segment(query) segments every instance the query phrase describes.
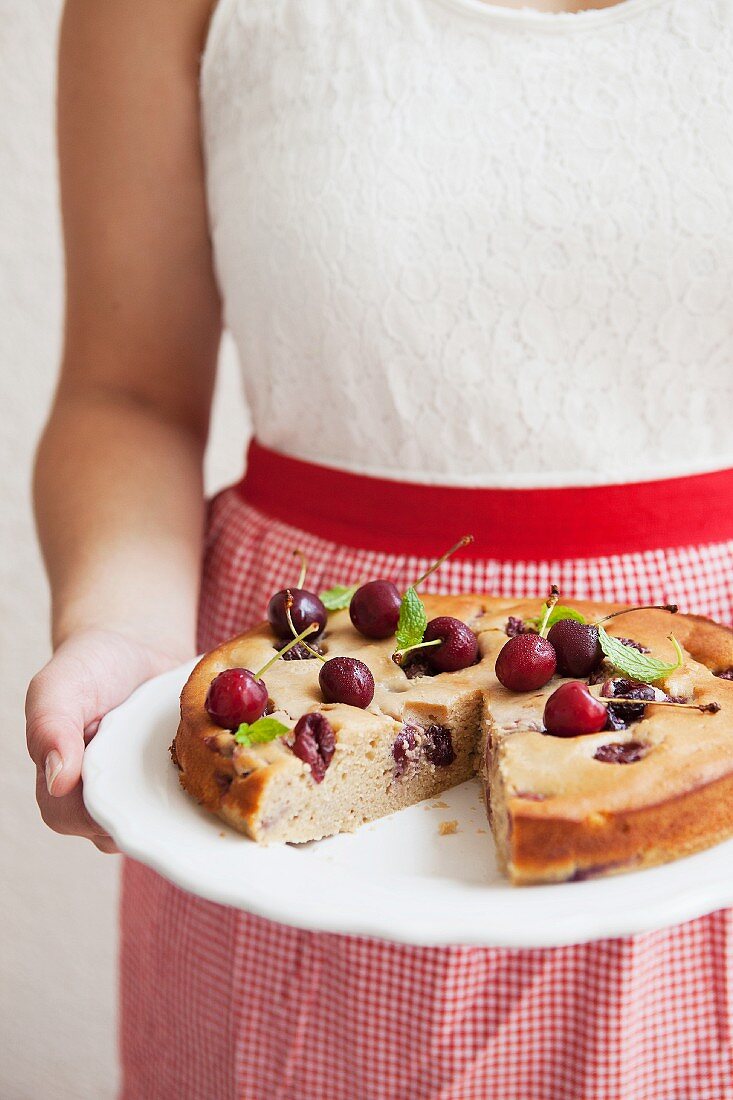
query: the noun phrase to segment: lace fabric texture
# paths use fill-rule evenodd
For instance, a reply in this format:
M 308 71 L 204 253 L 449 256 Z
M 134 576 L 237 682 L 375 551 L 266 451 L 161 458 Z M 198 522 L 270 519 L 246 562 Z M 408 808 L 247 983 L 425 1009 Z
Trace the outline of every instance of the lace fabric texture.
M 476 0 L 375 0 L 357 5 L 331 0 L 220 0 L 203 60 L 202 95 L 211 226 L 226 318 L 238 347 L 256 434 L 263 444 L 299 458 L 402 480 L 466 485 L 533 486 L 627 482 L 733 466 L 733 19 L 733 0 L 629 0 L 604 11 L 562 17 L 484 7 Z

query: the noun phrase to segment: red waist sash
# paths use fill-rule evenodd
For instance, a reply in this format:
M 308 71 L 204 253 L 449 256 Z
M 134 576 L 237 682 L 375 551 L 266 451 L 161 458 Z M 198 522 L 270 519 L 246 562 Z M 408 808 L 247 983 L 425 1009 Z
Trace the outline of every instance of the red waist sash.
M 416 484 L 350 473 L 283 455 L 253 441 L 249 447 L 246 473 L 236 489 L 245 501 L 270 516 L 333 542 L 374 551 L 434 557 L 465 532 L 474 535 L 474 543 L 463 551 L 461 556 L 517 561 L 531 561 L 594 557 L 733 540 L 733 469 L 675 478 L 618 485 L 532 489 L 470 488 Z

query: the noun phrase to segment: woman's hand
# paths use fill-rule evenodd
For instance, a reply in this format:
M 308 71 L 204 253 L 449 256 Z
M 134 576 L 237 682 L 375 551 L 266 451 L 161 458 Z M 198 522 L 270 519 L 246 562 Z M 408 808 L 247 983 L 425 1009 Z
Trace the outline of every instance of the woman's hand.
M 86 836 L 103 852 L 116 852 L 114 842 L 92 819 L 85 808 L 82 795 L 81 768 L 85 746 L 94 735 L 102 717 L 129 696 L 142 682 L 180 663 L 186 655 L 167 653 L 113 630 L 89 629 L 70 636 L 61 644 L 48 664 L 35 675 L 29 686 L 26 703 L 26 722 L 28 750 L 37 768 L 36 797 L 44 823 L 60 834 Z

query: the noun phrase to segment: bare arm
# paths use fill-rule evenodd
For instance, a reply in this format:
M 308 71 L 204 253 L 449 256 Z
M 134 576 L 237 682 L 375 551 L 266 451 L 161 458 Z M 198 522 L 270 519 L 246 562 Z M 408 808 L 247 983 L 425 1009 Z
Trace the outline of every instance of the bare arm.
M 82 807 L 79 783 L 84 731 L 146 677 L 193 653 L 203 513 L 202 466 L 220 331 L 220 306 L 213 275 L 207 226 L 199 125 L 198 66 L 212 0 L 68 0 L 61 30 L 58 121 L 62 208 L 67 266 L 66 334 L 61 374 L 52 413 L 39 448 L 35 481 L 37 522 L 52 589 L 54 658 L 34 679 L 28 695 L 28 747 L 39 769 L 39 801 L 45 820 L 63 832 L 93 831 Z M 55 798 L 50 799 L 41 780 L 44 768 Z

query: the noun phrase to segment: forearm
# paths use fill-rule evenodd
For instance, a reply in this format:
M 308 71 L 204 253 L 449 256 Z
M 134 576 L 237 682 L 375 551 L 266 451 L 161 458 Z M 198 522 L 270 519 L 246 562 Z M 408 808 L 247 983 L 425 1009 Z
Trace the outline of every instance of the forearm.
M 38 529 L 51 585 L 53 637 L 56 646 L 73 632 L 90 627 L 112 628 L 183 659 L 195 651 L 195 625 L 201 557 L 203 517 L 202 461 L 204 441 L 198 434 L 125 393 L 101 387 L 62 387 L 38 451 L 35 481 L 35 498 Z

